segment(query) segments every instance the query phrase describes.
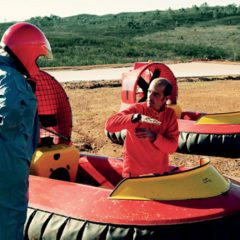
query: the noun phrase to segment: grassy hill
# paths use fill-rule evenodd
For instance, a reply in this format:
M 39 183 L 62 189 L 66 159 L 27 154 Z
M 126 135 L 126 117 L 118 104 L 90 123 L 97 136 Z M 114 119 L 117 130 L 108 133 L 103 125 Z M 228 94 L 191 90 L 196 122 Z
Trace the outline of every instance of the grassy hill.
M 102 16 L 90 15 L 85 14 L 63 18 L 53 15 L 49 17 L 37 17 L 29 19 L 28 21 L 38 26 L 44 31 L 50 42 L 52 47 L 54 57 L 54 61 L 40 61 L 40 66 L 73 66 L 102 64 L 125 63 L 137 61 L 146 61 L 150 59 L 154 61 L 179 60 L 204 59 L 218 59 L 240 61 L 240 6 L 233 5 L 210 7 L 205 3 L 199 7 L 195 6 L 185 9 L 161 11 L 157 10 L 147 12 L 111 14 Z M 0 24 L 0 34 L 2 34 L 11 23 Z

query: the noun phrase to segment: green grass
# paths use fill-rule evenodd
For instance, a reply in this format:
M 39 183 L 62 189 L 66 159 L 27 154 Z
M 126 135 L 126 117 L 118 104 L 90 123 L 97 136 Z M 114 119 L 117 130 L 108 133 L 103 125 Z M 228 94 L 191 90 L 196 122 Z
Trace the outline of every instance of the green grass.
M 172 30 L 150 34 L 141 37 L 137 37 L 136 40 L 143 42 L 152 42 L 153 46 L 159 44 L 160 51 L 163 49 L 163 53 L 167 51 L 168 53 L 172 51 L 172 55 L 181 55 L 185 58 L 195 58 L 218 59 L 230 59 L 236 61 L 240 59 L 240 49 L 238 46 L 237 42 L 240 42 L 240 30 L 239 26 L 235 25 L 217 25 L 215 26 L 207 26 L 209 27 L 200 26 L 188 28 L 189 27 L 178 27 Z M 163 46 L 161 50 L 161 45 L 169 46 L 165 50 Z
M 239 46 L 240 38 L 240 7 L 235 5 L 230 5 L 223 7 L 209 7 L 206 3 L 198 7 L 195 6 L 191 8 L 185 9 L 161 11 L 156 10 L 147 12 L 112 14 L 102 16 L 90 15 L 85 14 L 63 18 L 57 16 L 43 17 L 35 17 L 28 21 L 35 24 L 43 30 L 51 43 L 54 57 L 53 61 L 39 60 L 40 66 L 73 66 L 103 64 L 126 63 L 138 61 L 146 61 L 151 58 L 154 61 L 176 60 L 207 59 L 216 59 L 240 61 L 240 50 Z M 1 35 L 12 23 L 2 23 L 0 26 Z

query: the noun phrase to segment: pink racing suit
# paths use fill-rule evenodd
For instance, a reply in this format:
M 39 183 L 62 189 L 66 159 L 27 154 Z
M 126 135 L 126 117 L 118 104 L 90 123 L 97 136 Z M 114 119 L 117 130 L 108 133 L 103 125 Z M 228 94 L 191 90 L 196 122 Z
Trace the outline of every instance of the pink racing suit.
M 169 159 L 168 155 L 176 151 L 178 144 L 178 139 L 179 133 L 177 119 L 176 115 L 173 109 L 169 108 L 165 108 L 160 112 L 155 111 L 154 109 L 150 107 L 145 103 L 138 103 L 131 106 L 127 109 L 120 112 L 110 117 L 106 123 L 106 130 L 110 132 L 115 132 L 127 129 L 126 138 L 124 142 L 124 156 L 123 177 L 136 176 L 147 174 L 161 174 L 169 170 Z M 161 125 L 157 125 L 139 122 L 133 124 L 131 120 L 134 113 L 139 113 L 161 121 Z M 135 136 L 135 128 L 147 128 L 157 134 L 154 142 L 152 142 L 147 138 L 139 138 Z

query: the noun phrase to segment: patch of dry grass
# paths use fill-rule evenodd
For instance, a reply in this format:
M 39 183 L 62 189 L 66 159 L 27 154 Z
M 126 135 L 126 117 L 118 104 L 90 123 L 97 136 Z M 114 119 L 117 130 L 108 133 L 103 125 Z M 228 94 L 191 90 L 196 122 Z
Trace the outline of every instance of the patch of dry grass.
M 239 89 L 240 85 L 239 81 L 227 80 L 222 80 L 218 81 L 212 81 L 190 82 L 183 82 L 178 84 L 179 89 L 179 93 L 178 102 L 184 110 L 188 110 L 200 112 L 214 113 L 223 112 L 229 112 L 240 111 L 239 93 Z

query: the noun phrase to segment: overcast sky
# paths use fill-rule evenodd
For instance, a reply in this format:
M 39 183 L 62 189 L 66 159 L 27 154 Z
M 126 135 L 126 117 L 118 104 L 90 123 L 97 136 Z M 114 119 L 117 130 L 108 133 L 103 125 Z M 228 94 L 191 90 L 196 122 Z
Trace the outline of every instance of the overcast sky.
M 229 4 L 236 4 L 238 7 L 240 4 L 240 0 L 211 0 L 207 1 L 201 0 L 85 0 L 17 0 L 0 0 L 1 8 L 0 22 L 19 21 L 27 20 L 32 17 L 41 16 L 41 17 L 45 16 L 56 15 L 62 17 L 70 16 L 87 13 L 90 14 L 102 15 L 112 13 L 114 14 L 122 12 L 135 12 L 155 10 L 157 9 L 162 10 L 167 10 L 168 8 L 175 9 L 191 7 L 194 5 L 200 6 L 202 4 L 206 2 L 209 6 L 225 6 Z

